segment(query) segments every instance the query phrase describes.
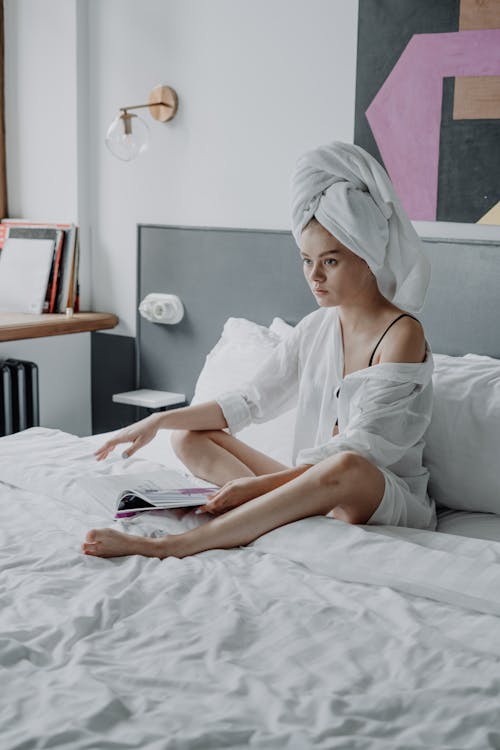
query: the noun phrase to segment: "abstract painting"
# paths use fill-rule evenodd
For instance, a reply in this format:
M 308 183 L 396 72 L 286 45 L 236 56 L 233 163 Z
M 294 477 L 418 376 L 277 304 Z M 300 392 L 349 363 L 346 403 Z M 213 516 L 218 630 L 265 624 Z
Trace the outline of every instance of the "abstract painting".
M 355 142 L 377 157 L 386 168 L 409 215 L 412 220 L 500 223 L 500 0 L 379 0 L 359 0 L 358 45 L 356 87 Z

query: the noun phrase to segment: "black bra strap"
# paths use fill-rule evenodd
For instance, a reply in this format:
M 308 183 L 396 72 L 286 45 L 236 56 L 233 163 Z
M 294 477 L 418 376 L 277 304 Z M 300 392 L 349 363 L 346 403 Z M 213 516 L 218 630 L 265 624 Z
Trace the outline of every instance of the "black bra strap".
M 408 317 L 418 320 L 415 317 L 407 313 L 403 313 L 392 321 L 383 333 L 376 345 L 371 355 L 368 366 L 371 367 L 372 365 L 374 355 L 377 349 L 385 336 L 391 327 L 399 320 L 404 317 Z

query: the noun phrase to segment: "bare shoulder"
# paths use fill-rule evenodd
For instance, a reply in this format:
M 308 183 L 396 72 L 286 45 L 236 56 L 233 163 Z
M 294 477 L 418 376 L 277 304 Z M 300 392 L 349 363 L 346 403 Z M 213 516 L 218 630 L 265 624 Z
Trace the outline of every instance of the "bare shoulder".
M 409 316 L 406 316 L 401 318 L 392 326 L 384 337 L 379 348 L 379 363 L 388 362 L 397 362 L 420 363 L 424 361 L 426 349 L 425 334 L 422 326 L 419 321 Z

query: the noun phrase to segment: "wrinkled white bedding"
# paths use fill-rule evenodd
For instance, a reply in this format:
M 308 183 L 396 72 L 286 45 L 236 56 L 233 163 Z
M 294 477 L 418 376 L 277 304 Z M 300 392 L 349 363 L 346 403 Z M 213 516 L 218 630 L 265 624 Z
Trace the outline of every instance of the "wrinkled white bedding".
M 159 465 L 138 458 L 95 464 L 91 446 L 101 443 L 39 428 L 0 441 L 0 686 L 0 733 L 2 750 L 37 748 L 176 750 L 260 748 L 374 750 L 426 748 L 498 748 L 500 744 L 500 619 L 500 543 L 400 528 L 353 527 L 330 518 L 314 517 L 274 530 L 245 548 L 209 551 L 189 558 L 158 560 L 138 557 L 104 560 L 82 555 L 78 550 L 87 528 L 111 524 L 112 509 L 96 502 L 79 488 L 76 479 L 87 472 L 141 472 Z M 191 514 L 181 522 L 169 511 L 127 521 L 124 527 L 136 533 L 180 532 L 188 526 L 204 522 Z

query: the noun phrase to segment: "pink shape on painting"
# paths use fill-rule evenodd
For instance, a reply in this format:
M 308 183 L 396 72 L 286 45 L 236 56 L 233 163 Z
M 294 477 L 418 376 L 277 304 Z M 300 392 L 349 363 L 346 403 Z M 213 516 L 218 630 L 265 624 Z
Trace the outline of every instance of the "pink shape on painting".
M 388 172 L 408 214 L 413 220 L 436 220 L 437 206 L 439 149 L 442 99 L 442 81 L 444 77 L 500 75 L 500 28 L 486 30 L 414 35 L 367 110 L 366 115 Z

